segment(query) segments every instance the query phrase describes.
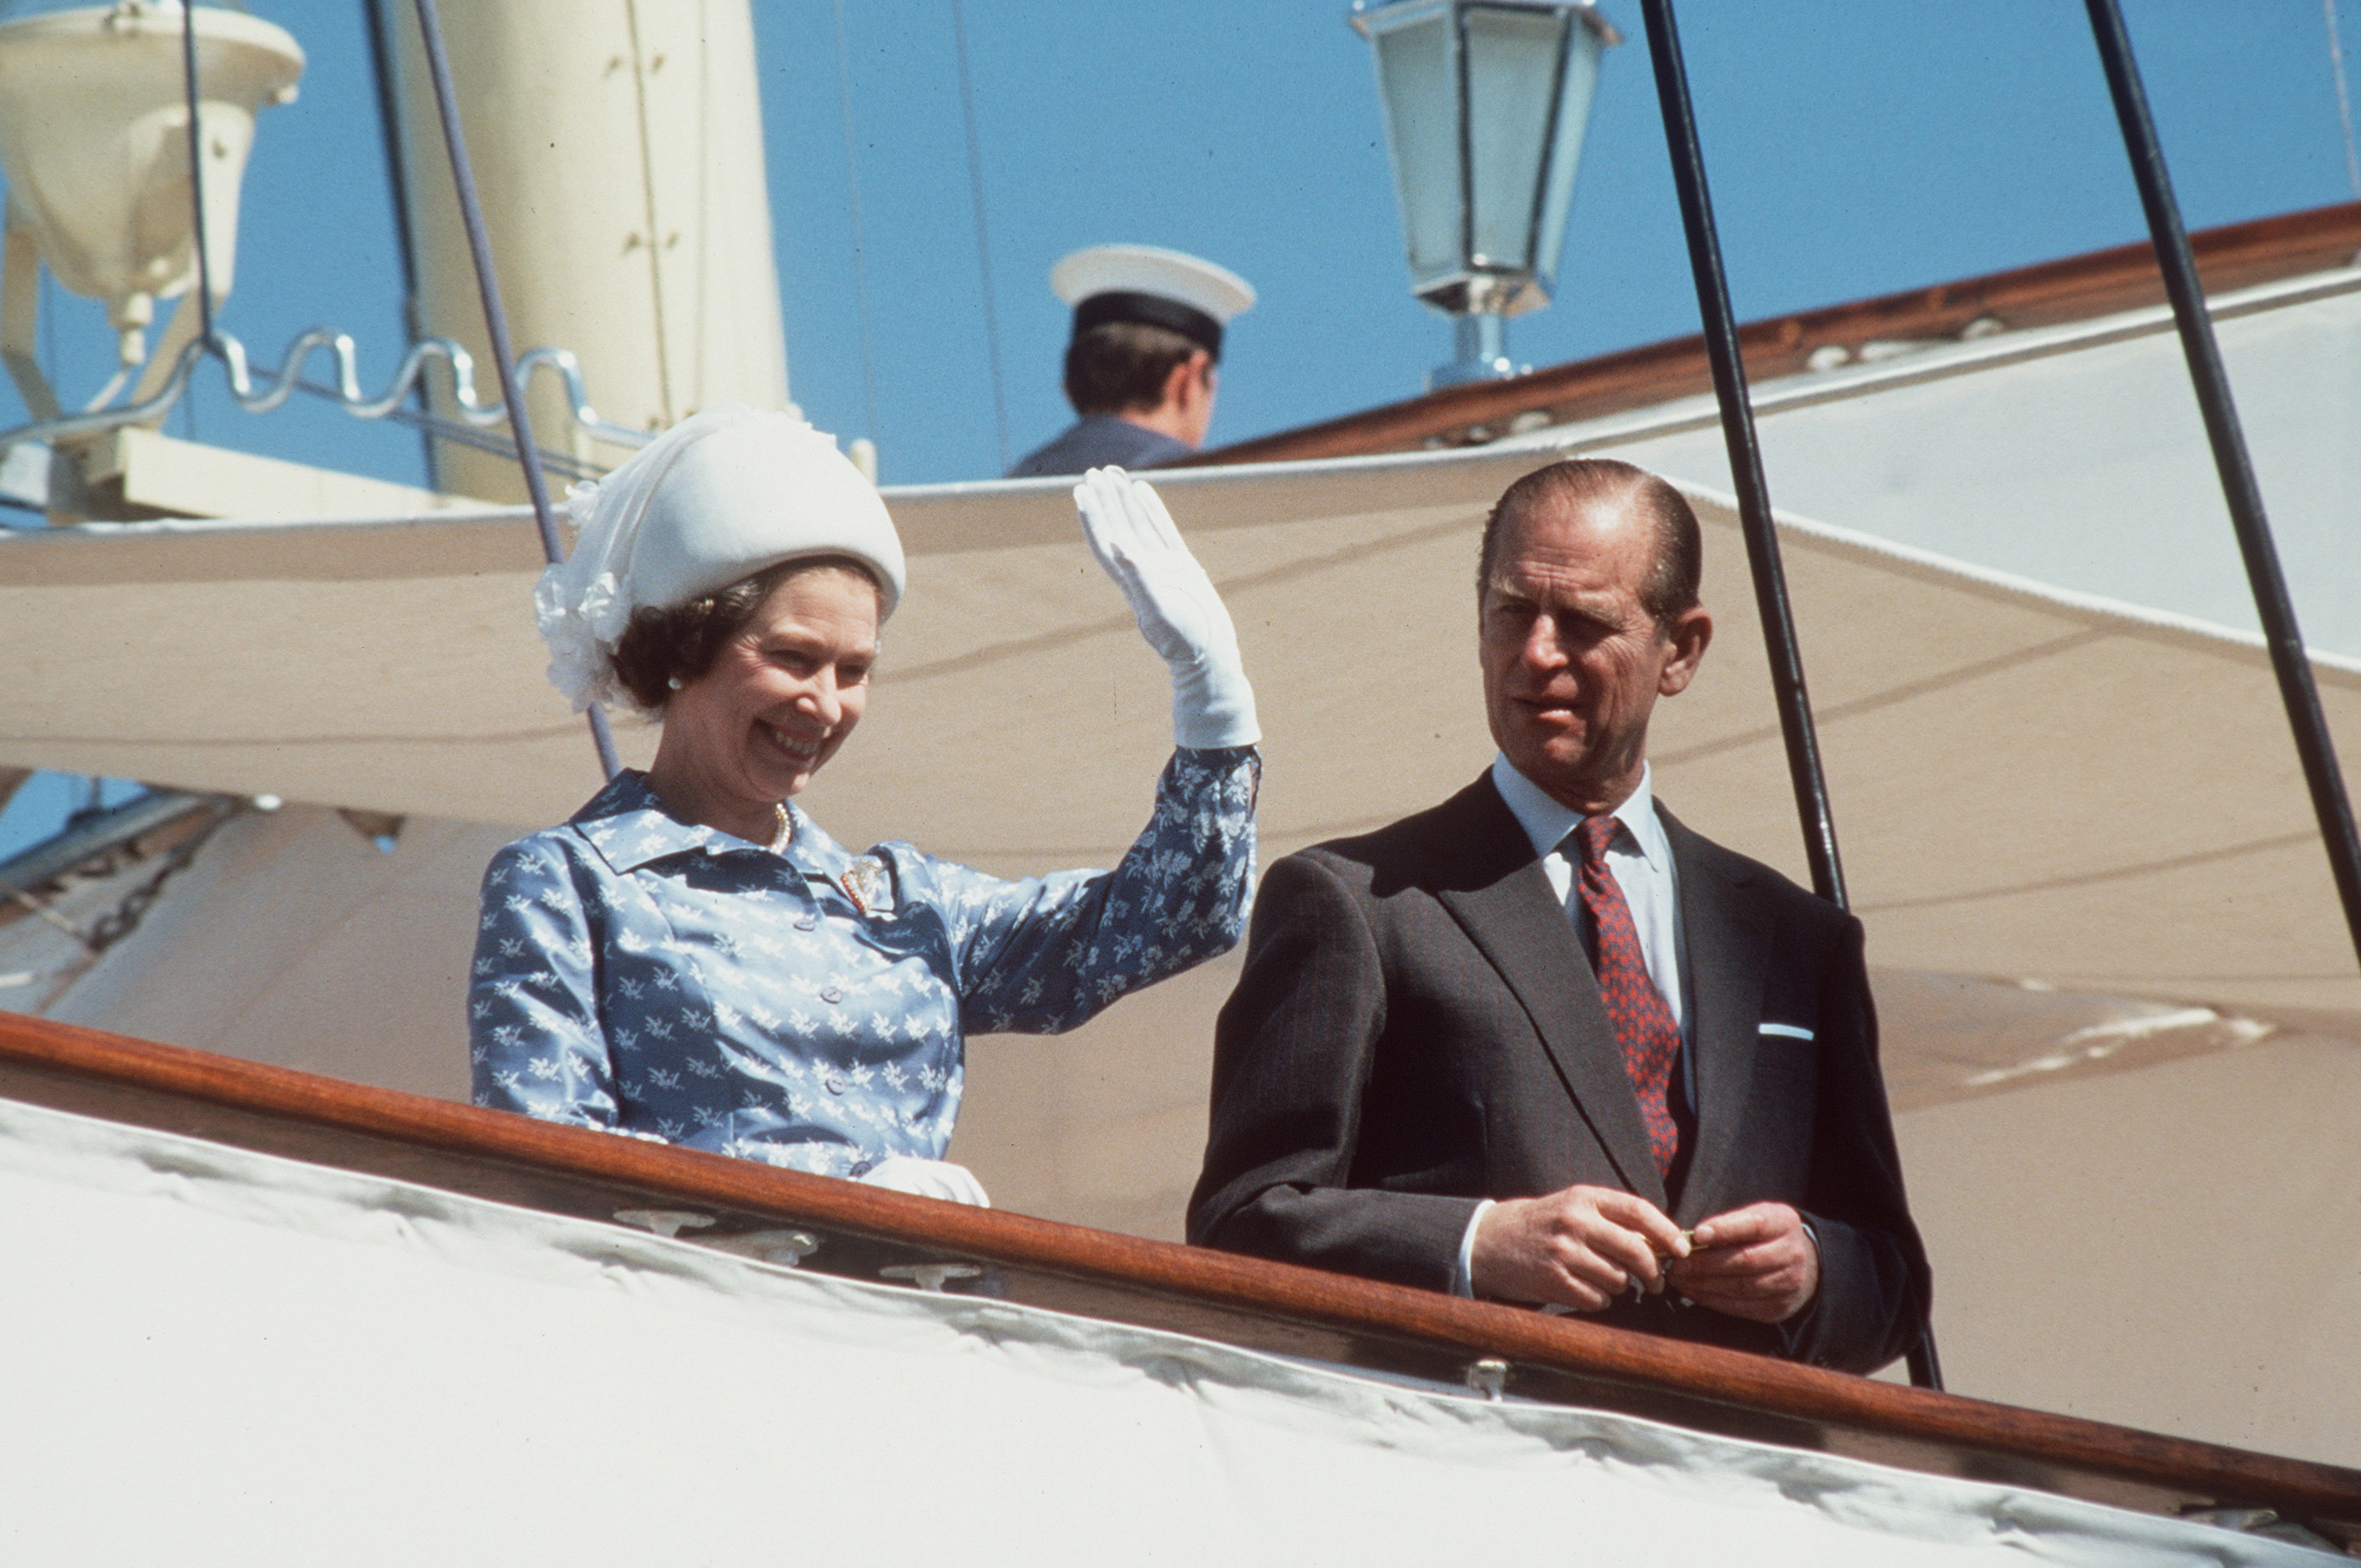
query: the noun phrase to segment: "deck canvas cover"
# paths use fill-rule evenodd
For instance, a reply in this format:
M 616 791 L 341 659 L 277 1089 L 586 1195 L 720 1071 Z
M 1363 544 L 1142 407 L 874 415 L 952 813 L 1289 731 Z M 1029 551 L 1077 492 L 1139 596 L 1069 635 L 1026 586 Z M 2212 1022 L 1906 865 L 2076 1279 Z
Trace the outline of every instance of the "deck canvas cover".
M 804 1274 L 683 1243 L 23 1105 L 0 1104 L 0 1247 L 13 1280 L 0 1305 L 0 1557 L 22 1563 L 1155 1563 L 1430 1564 L 1464 1558 L 1562 1563 L 1840 1564 L 2300 1564 L 2319 1553 L 2215 1528 L 1681 1431 L 1645 1421 L 1402 1384 L 1004 1303 Z

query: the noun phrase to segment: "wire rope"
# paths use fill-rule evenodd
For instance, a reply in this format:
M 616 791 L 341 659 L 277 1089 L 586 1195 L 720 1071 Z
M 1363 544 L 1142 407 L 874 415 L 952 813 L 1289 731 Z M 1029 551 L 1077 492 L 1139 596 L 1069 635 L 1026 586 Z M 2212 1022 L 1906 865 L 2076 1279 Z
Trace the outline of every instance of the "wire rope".
M 962 0 L 950 0 L 950 10 L 952 22 L 983 300 L 984 337 L 992 387 L 1000 471 L 1006 471 L 1012 461 L 1004 367 L 997 327 L 996 296 L 992 275 L 979 132 Z
M 836 54 L 847 169 L 849 204 L 852 236 L 857 315 L 862 353 L 862 380 L 868 434 L 873 442 L 880 438 L 877 405 L 875 363 L 858 170 L 857 139 L 853 112 L 847 26 L 843 0 L 834 0 L 833 8 Z
M 2330 61 L 2338 107 L 2349 189 L 2356 199 L 2361 199 L 2361 155 L 2357 155 L 2352 110 L 2340 38 L 2340 32 L 2334 0 L 2323 0 Z
M 210 346 L 214 338 L 213 305 L 203 193 L 203 154 L 199 119 L 199 85 L 194 0 L 182 0 L 183 21 L 181 45 L 193 232 L 201 342 Z

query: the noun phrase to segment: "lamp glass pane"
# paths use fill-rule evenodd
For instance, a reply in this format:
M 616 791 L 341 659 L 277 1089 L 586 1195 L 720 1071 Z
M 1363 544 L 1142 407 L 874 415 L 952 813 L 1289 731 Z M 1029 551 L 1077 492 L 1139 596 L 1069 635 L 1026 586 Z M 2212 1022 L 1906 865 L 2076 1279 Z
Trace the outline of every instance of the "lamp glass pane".
M 1591 28 L 1577 24 L 1568 54 L 1545 186 L 1533 270 L 1543 289 L 1553 292 L 1569 219 L 1577 169 L 1605 45 Z
M 1472 176 L 1472 260 L 1494 269 L 1528 272 L 1535 263 L 1535 225 L 1551 127 L 1556 116 L 1554 87 L 1568 28 L 1580 25 L 1567 14 L 1469 6 L 1464 13 Z
M 1414 287 L 1460 270 L 1463 230 L 1455 47 L 1449 10 L 1438 8 L 1414 19 L 1377 32 L 1372 38 Z

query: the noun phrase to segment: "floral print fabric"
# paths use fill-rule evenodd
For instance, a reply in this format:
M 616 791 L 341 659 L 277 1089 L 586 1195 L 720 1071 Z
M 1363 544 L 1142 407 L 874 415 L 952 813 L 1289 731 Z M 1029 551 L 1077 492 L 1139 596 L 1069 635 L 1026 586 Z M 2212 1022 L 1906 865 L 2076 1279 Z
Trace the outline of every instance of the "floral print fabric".
M 1251 748 L 1177 751 L 1160 776 L 1152 819 L 1116 868 L 1005 882 L 893 842 L 853 856 L 790 803 L 792 841 L 779 852 L 668 816 L 639 773 L 622 773 L 566 824 L 506 846 L 487 871 L 468 1006 L 475 1099 L 482 1104 L 829 1175 L 857 1177 L 891 1154 L 942 1158 L 961 1097 L 964 1036 L 980 1032 L 1057 1033 L 1078 1025 L 1118 997 L 1227 950 L 1242 935 L 1252 875 L 1258 757 Z

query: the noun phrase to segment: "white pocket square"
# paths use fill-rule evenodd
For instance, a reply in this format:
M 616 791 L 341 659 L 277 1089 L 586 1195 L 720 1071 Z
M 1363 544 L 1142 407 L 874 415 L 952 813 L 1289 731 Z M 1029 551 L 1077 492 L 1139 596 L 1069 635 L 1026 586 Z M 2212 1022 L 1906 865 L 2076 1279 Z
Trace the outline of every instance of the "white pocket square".
M 1765 1022 L 1759 1025 L 1760 1035 L 1787 1038 L 1808 1042 L 1816 1040 L 1816 1033 L 1812 1028 L 1788 1024 Z

